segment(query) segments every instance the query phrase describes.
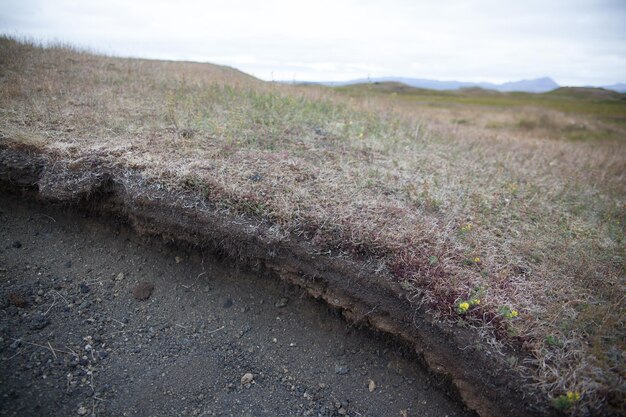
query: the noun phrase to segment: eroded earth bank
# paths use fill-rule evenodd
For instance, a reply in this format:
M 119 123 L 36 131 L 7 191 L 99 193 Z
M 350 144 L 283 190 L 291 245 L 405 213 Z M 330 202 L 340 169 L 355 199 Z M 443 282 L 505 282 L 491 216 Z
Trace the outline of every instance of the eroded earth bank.
M 420 368 L 414 354 L 385 337 L 346 322 L 339 313 L 291 286 L 269 277 L 237 270 L 235 266 L 200 251 L 186 250 L 140 237 L 121 223 L 57 205 L 36 203 L 12 193 L 0 195 L 0 386 L 0 414 L 4 416 L 71 415 L 121 416 L 126 415 L 159 416 L 186 415 L 261 416 L 298 415 L 321 416 L 463 416 L 472 415 L 446 393 L 447 384 L 443 379 Z

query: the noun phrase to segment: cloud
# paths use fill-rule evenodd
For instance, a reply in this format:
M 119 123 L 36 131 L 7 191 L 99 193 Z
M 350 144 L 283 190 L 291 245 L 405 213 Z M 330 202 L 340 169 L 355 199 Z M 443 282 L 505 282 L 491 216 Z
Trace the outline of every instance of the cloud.
M 620 0 L 570 0 L 506 2 L 492 0 L 406 1 L 387 1 L 383 7 L 380 2 L 348 0 L 339 2 L 320 0 L 307 4 L 284 0 L 259 2 L 244 0 L 216 1 L 114 0 L 90 2 L 74 0 L 0 0 L 0 31 L 13 34 L 17 33 L 45 40 L 62 40 L 118 55 L 208 61 L 231 65 L 266 79 L 277 77 L 326 80 L 388 75 L 444 79 L 500 81 L 549 75 L 561 82 L 574 85 L 613 83 L 626 80 L 626 4 Z

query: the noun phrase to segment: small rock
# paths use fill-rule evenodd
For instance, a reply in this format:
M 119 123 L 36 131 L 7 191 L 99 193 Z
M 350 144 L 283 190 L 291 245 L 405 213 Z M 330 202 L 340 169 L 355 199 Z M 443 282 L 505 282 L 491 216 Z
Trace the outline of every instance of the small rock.
M 50 321 L 43 315 L 39 315 L 34 317 L 31 321 L 28 327 L 32 330 L 40 330 L 46 327 L 50 324 Z
M 77 414 L 81 416 L 87 415 L 88 411 L 84 406 L 80 406 L 77 411 Z
M 349 368 L 346 366 L 336 365 L 335 368 L 335 373 L 341 375 L 347 374 L 349 372 Z
M 20 248 L 22 247 L 22 243 L 18 240 L 17 240 L 12 243 L 12 247 L 18 249 L 16 248 Z
M 240 338 L 242 337 L 251 330 L 252 330 L 252 327 L 249 325 L 247 325 L 243 327 L 238 334 L 239 339 Z
M 227 309 L 233 306 L 233 300 L 230 298 L 228 298 L 223 305 L 223 308 Z
M 279 308 L 283 308 L 287 306 L 289 300 L 288 299 L 283 297 L 278 301 L 275 303 L 275 307 Z
M 369 392 L 373 392 L 376 388 L 376 383 L 372 380 L 370 378 L 368 386 Z
M 8 294 L 8 298 L 11 304 L 12 304 L 16 307 L 23 308 L 27 306 L 27 303 L 25 299 L 19 294 L 13 292 Z
M 182 258 L 178 256 L 176 256 L 175 259 L 176 264 L 180 264 L 182 262 Z
M 135 299 L 142 301 L 147 300 L 151 295 L 154 289 L 154 284 L 144 281 L 139 283 L 133 290 L 133 295 Z
M 254 375 L 251 373 L 247 373 L 243 375 L 241 379 L 241 384 L 243 385 L 251 383 L 254 379 Z
M 261 174 L 257 173 L 254 174 L 248 177 L 249 180 L 254 182 L 258 182 L 262 180 L 263 178 L 263 176 Z
M 123 280 L 125 276 L 126 275 L 122 272 L 121 272 L 116 276 L 116 280 L 119 281 Z

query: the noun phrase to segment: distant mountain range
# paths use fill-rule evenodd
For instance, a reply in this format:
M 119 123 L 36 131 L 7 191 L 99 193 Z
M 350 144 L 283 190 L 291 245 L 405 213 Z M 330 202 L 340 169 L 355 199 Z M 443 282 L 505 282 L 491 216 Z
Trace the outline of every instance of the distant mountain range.
M 398 82 L 412 87 L 435 90 L 455 90 L 465 88 L 480 88 L 504 92 L 519 92 L 542 93 L 551 91 L 561 87 L 554 80 L 548 77 L 510 82 L 499 84 L 484 82 L 441 81 L 437 80 L 400 77 L 379 77 L 377 78 L 357 79 L 348 81 L 332 82 L 324 82 L 314 83 L 330 86 L 344 86 L 357 84 L 383 82 Z M 626 84 L 621 83 L 612 85 L 599 87 L 606 89 L 616 91 L 622 93 L 626 92 Z
M 624 83 L 618 83 L 616 84 L 600 87 L 609 90 L 615 91 L 621 93 L 626 93 L 626 84 Z

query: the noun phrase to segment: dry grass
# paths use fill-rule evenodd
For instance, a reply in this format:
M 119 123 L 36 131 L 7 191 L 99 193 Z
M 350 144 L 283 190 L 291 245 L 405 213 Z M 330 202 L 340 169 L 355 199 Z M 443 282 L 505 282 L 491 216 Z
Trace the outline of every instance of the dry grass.
M 522 349 L 521 359 L 499 357 L 521 372 L 574 415 L 624 408 L 624 316 L 624 246 L 626 149 L 623 143 L 624 128 L 583 112 L 574 114 L 530 106 L 515 110 L 454 103 L 434 106 L 380 94 L 356 98 L 319 88 L 306 88 L 263 83 L 231 69 L 204 64 L 163 62 L 102 57 L 61 47 L 44 49 L 2 37 L 0 41 L 0 134 L 5 138 L 37 143 L 67 163 L 93 154 L 117 164 L 141 169 L 147 180 L 161 183 L 173 190 L 190 190 L 216 209 L 232 211 L 273 223 L 268 240 L 307 239 L 320 254 L 355 257 L 379 265 L 381 278 L 399 279 L 421 304 L 429 307 L 440 319 L 477 328 L 484 343 L 513 345 Z M 558 140 L 564 126 L 574 123 L 594 132 L 608 130 L 611 134 L 594 141 Z M 568 391 L 582 394 L 579 401 L 563 400 Z M 458 305 L 479 299 L 481 303 L 464 310 Z

